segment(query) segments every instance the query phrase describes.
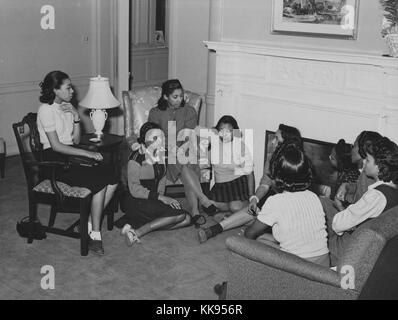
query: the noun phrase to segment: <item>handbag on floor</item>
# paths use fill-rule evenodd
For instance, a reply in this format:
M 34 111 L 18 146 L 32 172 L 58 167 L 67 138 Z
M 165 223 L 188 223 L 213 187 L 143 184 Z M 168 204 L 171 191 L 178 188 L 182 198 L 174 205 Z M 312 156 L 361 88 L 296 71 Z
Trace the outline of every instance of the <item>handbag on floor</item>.
M 31 221 L 30 222 L 29 217 L 25 217 L 16 223 L 16 229 L 19 235 L 24 238 L 28 238 L 31 237 L 36 240 L 41 240 L 46 239 L 46 233 L 43 231 L 42 226 L 39 220 Z

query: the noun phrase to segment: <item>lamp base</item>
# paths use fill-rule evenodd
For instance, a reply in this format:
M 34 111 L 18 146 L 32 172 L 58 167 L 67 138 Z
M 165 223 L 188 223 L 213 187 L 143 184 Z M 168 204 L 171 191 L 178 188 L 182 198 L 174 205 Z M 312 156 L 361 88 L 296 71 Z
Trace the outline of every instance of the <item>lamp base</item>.
M 95 132 L 94 134 L 97 136 L 89 139 L 91 140 L 89 141 L 94 142 L 101 142 L 102 139 L 100 138 L 104 135 L 103 134 L 102 132 Z
M 101 139 L 97 137 L 96 137 L 89 139 L 91 142 L 101 142 Z

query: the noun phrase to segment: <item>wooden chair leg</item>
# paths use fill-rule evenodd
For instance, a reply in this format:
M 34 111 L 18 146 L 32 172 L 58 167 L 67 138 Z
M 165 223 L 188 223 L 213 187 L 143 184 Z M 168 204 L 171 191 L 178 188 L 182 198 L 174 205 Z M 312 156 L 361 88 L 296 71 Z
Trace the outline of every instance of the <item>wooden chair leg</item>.
M 29 220 L 30 222 L 34 222 L 37 218 L 37 203 L 31 198 L 34 196 L 32 196 L 30 197 L 29 198 Z M 33 242 L 34 236 L 32 232 L 27 240 L 28 244 L 34 243 Z M 32 231 L 33 233 L 33 228 L 32 227 Z
M 112 211 L 107 214 L 107 227 L 108 231 L 112 231 L 113 230 L 114 220 L 114 212 Z
M 80 204 L 80 230 L 81 242 L 80 240 L 81 248 L 81 256 L 87 256 L 88 254 L 88 242 L 89 238 L 88 231 L 88 219 L 90 211 L 91 197 L 87 197 L 89 198 L 81 199 Z
M 56 208 L 53 204 L 51 207 L 51 211 L 48 225 L 49 227 L 53 227 L 54 226 L 57 213 Z

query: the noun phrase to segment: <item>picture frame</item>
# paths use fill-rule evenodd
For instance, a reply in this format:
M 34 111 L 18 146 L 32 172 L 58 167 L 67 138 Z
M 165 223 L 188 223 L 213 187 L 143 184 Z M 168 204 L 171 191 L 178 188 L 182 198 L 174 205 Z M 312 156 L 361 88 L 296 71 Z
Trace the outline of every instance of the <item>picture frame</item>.
M 337 172 L 331 165 L 329 157 L 335 144 L 328 142 L 306 138 L 302 138 L 304 150 L 305 153 L 311 161 L 314 169 L 314 183 L 310 190 L 321 196 L 333 197 L 335 192 L 337 191 Z M 276 133 L 273 131 L 266 130 L 265 135 L 264 168 L 268 159 L 270 160 L 274 151 L 273 143 Z
M 271 29 L 274 34 L 282 33 L 323 37 L 333 37 L 349 39 L 356 39 L 357 33 L 359 0 L 330 0 L 326 1 L 320 0 L 272 0 L 272 24 Z
M 154 41 L 156 45 L 160 46 L 164 46 L 165 44 L 165 40 L 163 31 L 159 30 L 156 30 L 154 34 Z

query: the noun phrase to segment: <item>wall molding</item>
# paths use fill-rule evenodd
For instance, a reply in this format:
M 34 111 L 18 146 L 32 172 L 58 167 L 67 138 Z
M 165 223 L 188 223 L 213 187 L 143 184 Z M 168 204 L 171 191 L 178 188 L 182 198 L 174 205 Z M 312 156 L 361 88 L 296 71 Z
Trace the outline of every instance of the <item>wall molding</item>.
M 13 94 L 23 93 L 30 92 L 39 92 L 39 85 L 42 79 L 38 80 L 28 81 L 16 82 L 12 82 L 0 83 L 0 95 Z M 72 77 L 72 83 L 76 86 L 80 87 L 83 86 L 88 86 L 91 75 L 82 75 L 80 76 L 76 76 Z

